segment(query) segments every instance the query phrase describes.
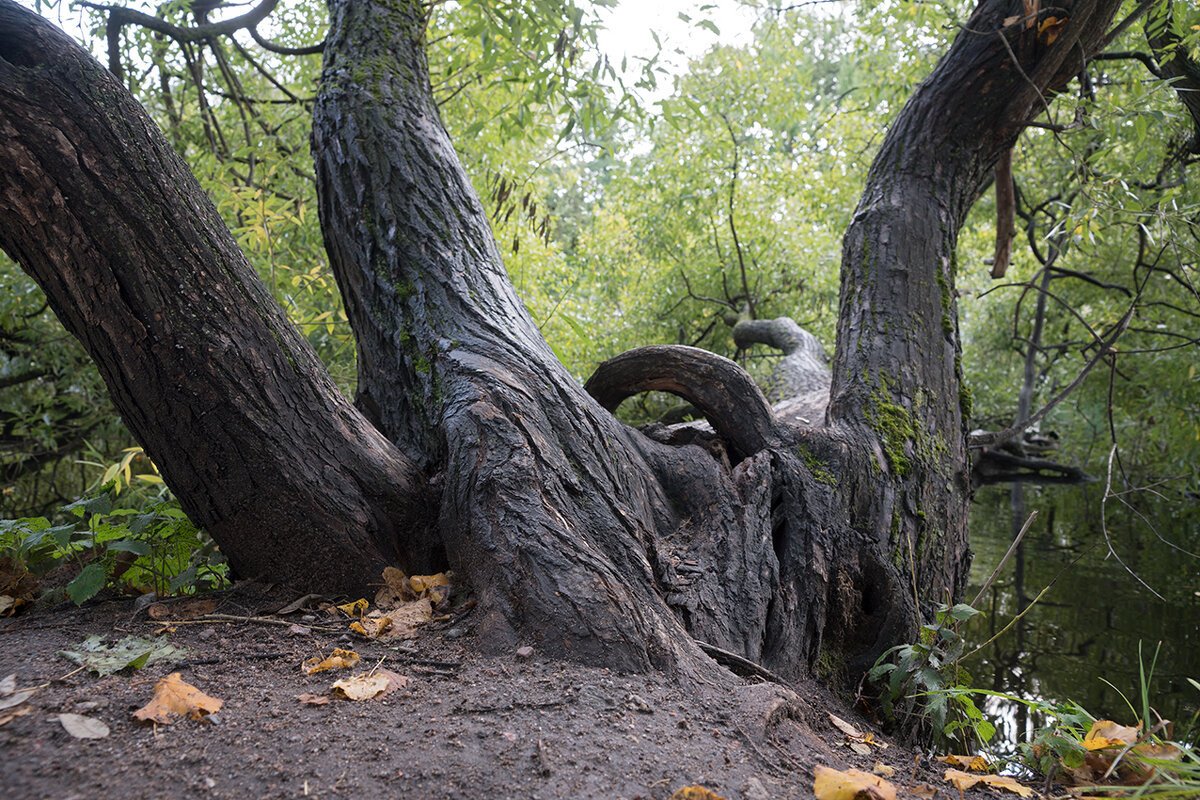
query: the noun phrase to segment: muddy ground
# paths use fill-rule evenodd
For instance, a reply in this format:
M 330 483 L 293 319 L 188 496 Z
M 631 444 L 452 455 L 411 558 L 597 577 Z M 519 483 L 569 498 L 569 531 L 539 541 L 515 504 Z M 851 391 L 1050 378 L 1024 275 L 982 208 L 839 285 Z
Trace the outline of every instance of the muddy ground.
M 203 619 L 169 626 L 168 640 L 187 652 L 147 667 L 98 678 L 56 654 L 97 633 L 116 639 L 162 632 L 165 625 L 126 599 L 40 609 L 0 621 L 0 679 L 14 673 L 18 688 L 41 687 L 24 705 L 29 710 L 0 725 L 0 795 L 11 800 L 136 797 L 142 800 L 188 797 L 225 798 L 341 797 L 346 798 L 669 798 L 682 787 L 698 784 L 728 799 L 812 798 L 815 765 L 871 770 L 879 763 L 894 769 L 900 798 L 926 796 L 905 787 L 928 783 L 945 799 L 960 797 L 913 751 L 894 744 L 860 756 L 828 718 L 828 711 L 872 731 L 841 699 L 817 685 L 800 685 L 786 704 L 774 684 L 742 680 L 732 689 L 712 686 L 683 690 L 660 675 L 623 674 L 544 658 L 537 651 L 484 656 L 471 631 L 470 614 L 424 627 L 410 642 L 367 641 L 344 633 L 346 622 L 304 611 L 270 622 Z M 364 659 L 358 673 L 380 663 L 408 679 L 407 685 L 382 699 L 309 705 L 296 698 L 307 693 L 326 695 L 337 674 L 304 675 L 300 662 L 338 647 L 354 649 Z M 159 725 L 135 721 L 130 714 L 150 701 L 156 681 L 172 672 L 225 705 L 210 718 Z M 267 616 L 295 597 L 251 583 L 219 595 L 217 613 L 243 617 Z M 65 712 L 100 720 L 110 729 L 106 738 L 80 739 L 69 734 L 57 716 Z

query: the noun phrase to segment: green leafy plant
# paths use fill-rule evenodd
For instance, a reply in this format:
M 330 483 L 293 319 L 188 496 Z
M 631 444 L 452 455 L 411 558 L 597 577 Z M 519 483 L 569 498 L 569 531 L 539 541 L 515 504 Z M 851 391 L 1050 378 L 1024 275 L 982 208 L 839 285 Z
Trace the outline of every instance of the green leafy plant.
M 57 517 L 66 520 L 56 525 L 44 516 L 0 521 L 0 551 L 34 574 L 42 575 L 59 566 L 73 563 L 79 572 L 65 586 L 66 595 L 80 605 L 108 586 L 168 595 L 224 586 L 228 579 L 228 568 L 209 538 L 196 528 L 183 512 L 166 498 L 156 498 L 141 508 L 115 507 L 116 484 L 110 484 L 98 493 L 87 495 L 60 508 Z
M 897 721 L 913 735 L 924 728 L 940 743 L 954 742 L 969 747 L 987 743 L 995 735 L 995 727 L 987 721 L 972 699 L 969 687 L 970 677 L 959 663 L 963 655 L 965 640 L 959 632 L 959 624 L 981 613 L 968 604 L 942 605 L 937 608 L 934 623 L 921 626 L 919 642 L 894 647 L 883 654 L 868 674 L 868 680 L 880 689 L 879 700 L 885 715 Z

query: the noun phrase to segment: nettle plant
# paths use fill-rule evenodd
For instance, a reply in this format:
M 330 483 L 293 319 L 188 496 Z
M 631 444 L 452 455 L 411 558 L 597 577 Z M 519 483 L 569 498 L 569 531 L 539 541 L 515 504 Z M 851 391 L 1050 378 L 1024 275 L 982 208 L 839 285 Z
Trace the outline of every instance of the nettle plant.
M 117 507 L 118 483 L 110 482 L 101 490 L 61 507 L 55 519 L 64 521 L 56 525 L 44 516 L 0 521 L 0 552 L 33 574 L 43 575 L 60 566 L 71 565 L 79 572 L 65 585 L 66 596 L 79 605 L 106 588 L 136 593 L 155 592 L 161 596 L 192 593 L 199 590 L 222 587 L 228 583 L 228 566 L 209 538 L 192 523 L 165 493 L 146 502 L 141 508 Z
M 995 735 L 995 726 L 987 720 L 971 698 L 970 676 L 959 664 L 964 654 L 965 640 L 959 631 L 961 623 L 981 613 L 970 605 L 961 603 L 955 605 L 939 604 L 933 623 L 922 625 L 918 642 L 894 646 L 880 657 L 868 674 L 868 679 L 880 692 L 879 701 L 885 715 L 913 733 L 927 726 L 935 740 L 944 744 L 954 743 L 971 747 L 984 745 Z

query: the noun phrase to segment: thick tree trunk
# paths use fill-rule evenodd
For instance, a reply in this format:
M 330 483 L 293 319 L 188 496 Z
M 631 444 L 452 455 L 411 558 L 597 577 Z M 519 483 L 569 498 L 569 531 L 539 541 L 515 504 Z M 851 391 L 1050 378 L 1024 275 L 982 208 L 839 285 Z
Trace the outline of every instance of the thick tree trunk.
M 0 8 L 0 244 L 42 287 L 57 315 L 95 360 L 125 424 L 153 459 L 191 518 L 210 532 L 240 574 L 309 584 L 317 564 L 328 587 L 348 590 L 365 586 L 383 566 L 429 549 L 417 524 L 423 495 L 421 474 L 338 394 L 316 356 L 267 293 L 201 188 L 143 111 L 118 82 L 63 33 L 29 11 L 6 1 Z
M 326 245 L 359 343 L 360 407 L 383 435 L 336 393 L 312 354 L 269 300 L 205 198 L 149 122 L 113 80 L 31 14 L 0 0 L 0 243 L 43 285 L 67 327 L 88 346 L 128 422 L 186 506 L 241 568 L 318 585 L 366 583 L 386 560 L 426 561 L 440 547 L 476 592 L 486 639 L 500 645 L 518 636 L 550 652 L 626 668 L 660 667 L 695 677 L 717 674 L 687 634 L 795 677 L 819 668 L 850 674 L 914 630 L 920 604 L 954 595 L 965 572 L 966 455 L 960 401 L 952 258 L 958 227 L 993 163 L 1040 101 L 1028 82 L 1055 89 L 1065 80 L 1067 53 L 1090 52 L 1116 1 L 1081 3 L 1054 46 L 1040 47 L 1023 28 L 1011 37 L 1022 68 L 1010 63 L 999 29 L 1020 3 L 987 2 L 892 128 L 846 240 L 841 318 L 827 428 L 781 422 L 744 373 L 716 356 L 670 348 L 638 351 L 604 366 L 586 393 L 555 359 L 508 282 L 485 217 L 435 113 L 423 53 L 422 5 L 416 0 L 332 0 L 326 60 L 314 121 L 313 147 Z M 618 423 L 609 411 L 625 394 L 651 387 L 673 390 L 706 409 L 721 444 L 717 449 L 662 444 Z

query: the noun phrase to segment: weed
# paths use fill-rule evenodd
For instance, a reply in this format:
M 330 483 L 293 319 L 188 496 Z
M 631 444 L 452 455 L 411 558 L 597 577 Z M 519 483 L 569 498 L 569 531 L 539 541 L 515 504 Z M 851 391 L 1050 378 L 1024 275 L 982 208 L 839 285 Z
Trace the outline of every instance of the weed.
M 152 591 L 165 596 L 227 585 L 228 567 L 209 538 L 195 527 L 178 506 L 165 497 L 156 498 L 141 508 L 115 507 L 116 487 L 112 485 L 61 507 L 55 518 L 65 521 L 54 525 L 45 516 L 0 521 L 0 554 L 10 557 L 18 566 L 38 576 L 64 564 L 73 564 L 78 573 L 65 587 L 66 595 L 80 605 L 108 586 L 140 593 Z

